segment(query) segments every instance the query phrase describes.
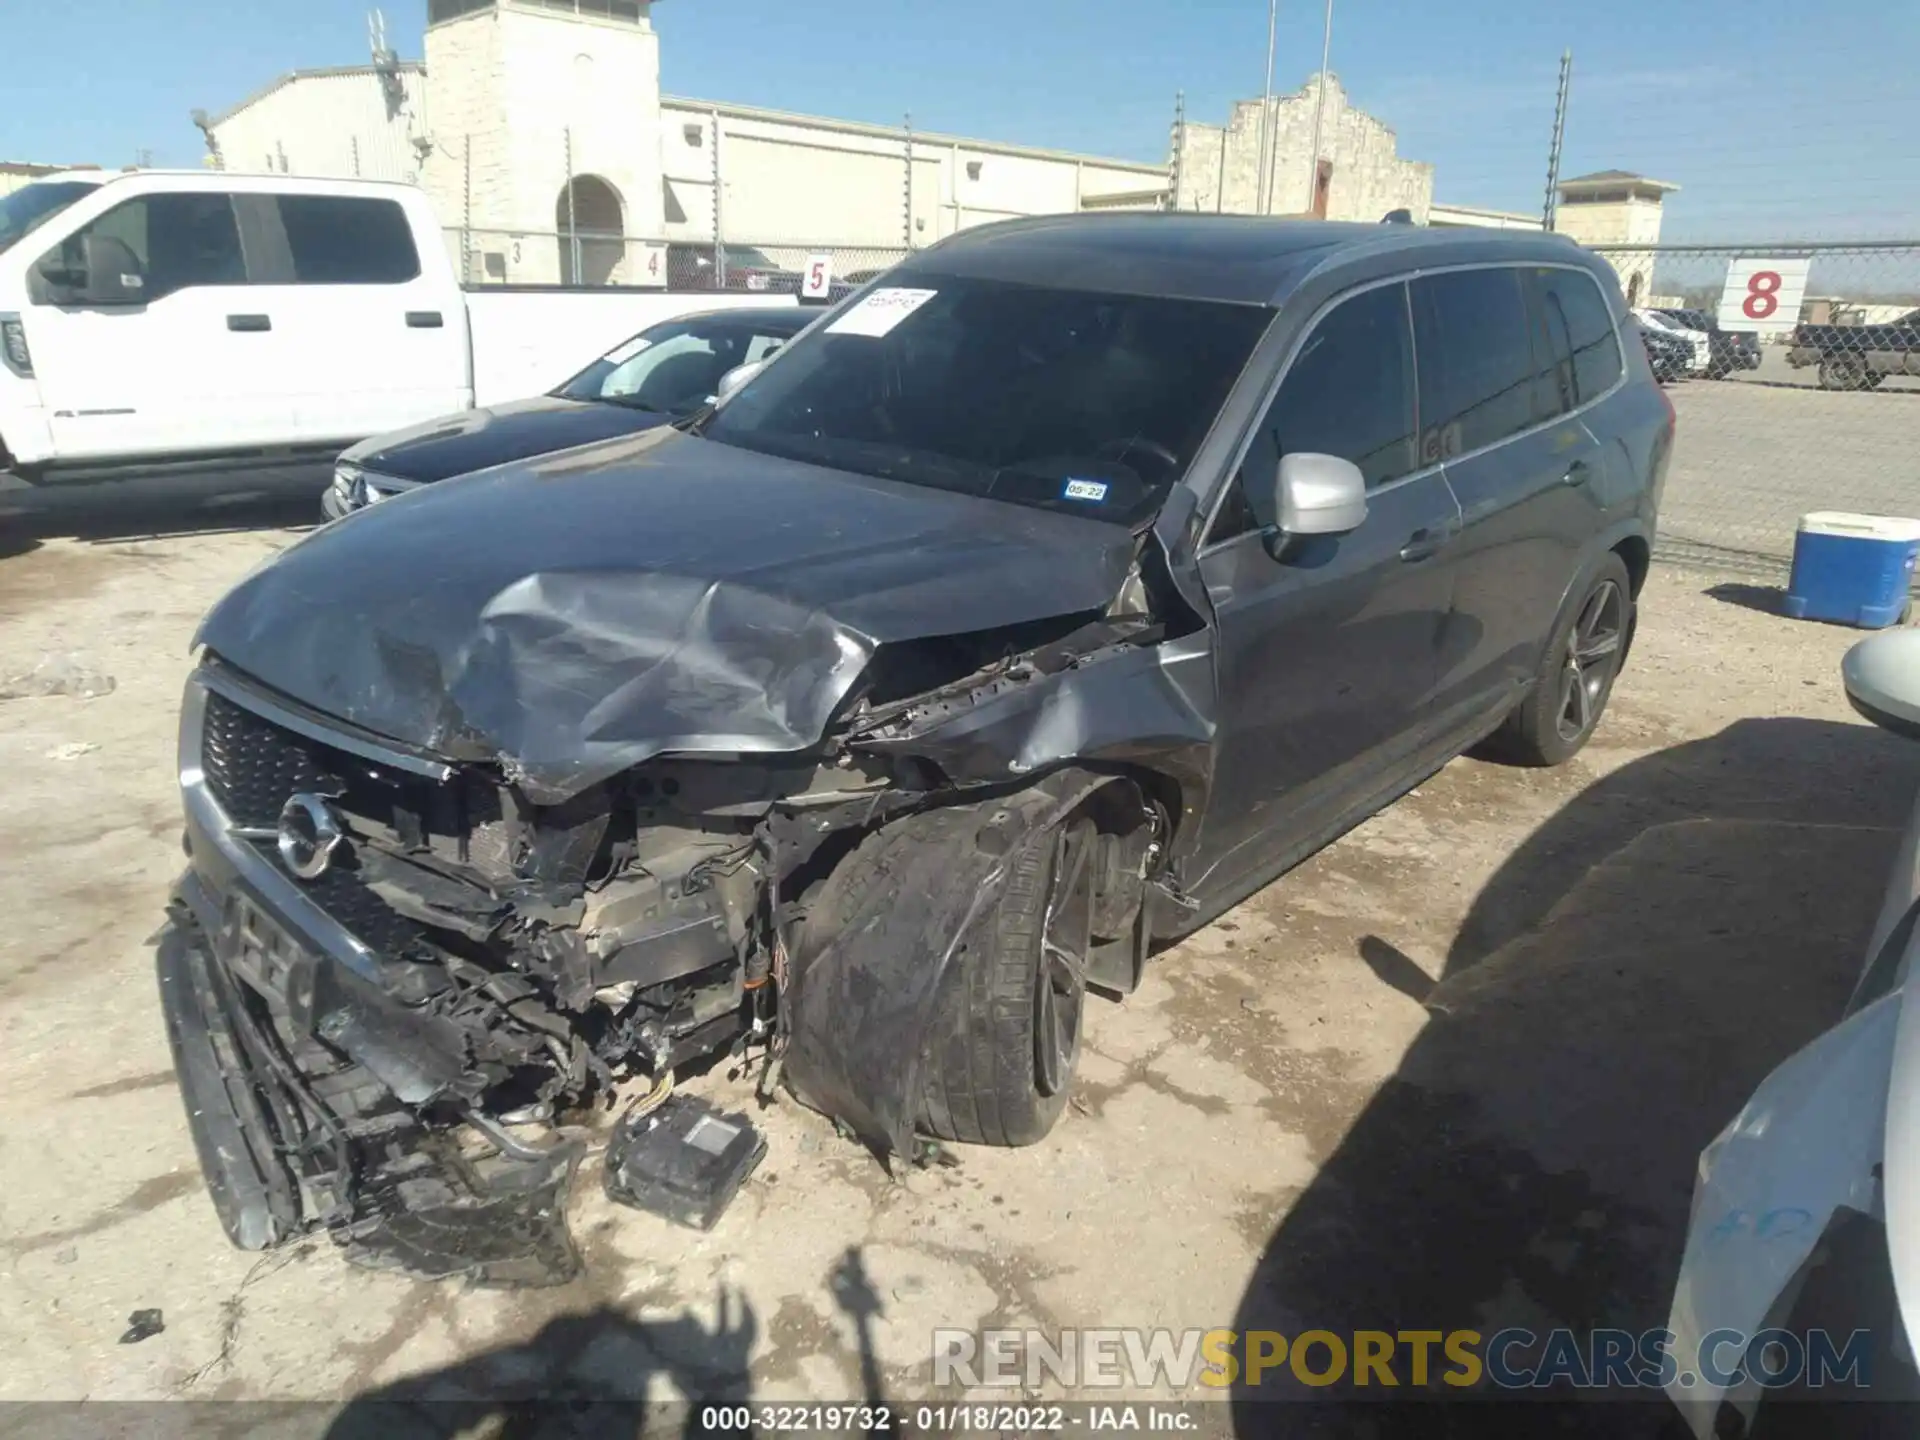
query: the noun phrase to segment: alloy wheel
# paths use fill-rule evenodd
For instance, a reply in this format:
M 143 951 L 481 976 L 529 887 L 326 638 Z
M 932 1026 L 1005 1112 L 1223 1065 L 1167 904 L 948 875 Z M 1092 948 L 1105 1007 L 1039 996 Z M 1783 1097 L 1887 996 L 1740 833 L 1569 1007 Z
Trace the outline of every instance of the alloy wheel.
M 1562 673 L 1557 728 L 1562 739 L 1573 741 L 1584 737 L 1595 724 L 1616 667 L 1624 635 L 1626 611 L 1625 595 L 1613 580 L 1604 581 L 1594 589 L 1576 617 L 1569 634 Z
M 1047 901 L 1042 922 L 1034 1005 L 1034 1072 L 1037 1091 L 1048 1098 L 1061 1092 L 1070 1081 L 1080 1046 L 1085 993 L 1087 952 L 1091 942 L 1094 894 L 1092 856 L 1095 834 L 1093 823 L 1084 819 L 1064 824 L 1056 834 Z

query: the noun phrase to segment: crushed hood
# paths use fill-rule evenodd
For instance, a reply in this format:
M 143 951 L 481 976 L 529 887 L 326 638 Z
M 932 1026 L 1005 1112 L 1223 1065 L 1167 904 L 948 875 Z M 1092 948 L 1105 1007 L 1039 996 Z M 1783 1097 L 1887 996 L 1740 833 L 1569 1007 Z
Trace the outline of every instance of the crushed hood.
M 615 404 L 543 396 L 462 412 L 375 437 L 349 448 L 340 458 L 381 474 L 410 481 L 427 482 L 644 431 L 669 423 L 671 415 Z
M 244 580 L 204 620 L 195 641 L 290 698 L 391 739 L 455 759 L 499 760 L 537 802 L 561 799 L 660 752 L 772 752 L 813 745 L 881 644 L 961 634 L 1102 608 L 1118 592 L 1134 556 L 1127 528 L 772 458 L 663 429 L 419 489 L 316 531 Z

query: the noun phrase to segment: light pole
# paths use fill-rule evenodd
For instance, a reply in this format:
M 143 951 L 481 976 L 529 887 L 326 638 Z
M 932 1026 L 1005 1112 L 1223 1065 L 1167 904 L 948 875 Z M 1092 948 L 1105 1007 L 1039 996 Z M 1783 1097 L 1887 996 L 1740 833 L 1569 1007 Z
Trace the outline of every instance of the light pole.
M 1320 68 L 1308 179 L 1308 210 L 1313 211 L 1318 190 L 1320 153 L 1330 55 L 1330 41 L 1333 12 L 1333 0 L 1326 0 L 1323 40 L 1322 64 Z
M 1274 61 L 1277 17 L 1277 0 L 1269 0 L 1269 19 L 1266 55 L 1266 71 L 1259 138 L 1259 171 L 1256 187 L 1256 210 L 1263 215 L 1269 212 L 1269 177 L 1272 164 L 1269 143 L 1272 118 Z

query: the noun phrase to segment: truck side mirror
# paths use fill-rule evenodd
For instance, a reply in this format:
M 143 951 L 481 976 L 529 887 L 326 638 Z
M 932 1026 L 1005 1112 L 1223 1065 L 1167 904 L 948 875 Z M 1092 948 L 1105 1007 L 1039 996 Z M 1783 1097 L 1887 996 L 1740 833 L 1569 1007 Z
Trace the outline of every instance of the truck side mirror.
M 77 302 L 85 289 L 86 277 L 84 264 L 64 246 L 47 253 L 36 262 L 31 273 L 35 293 L 32 298 L 46 303 L 65 304 Z
M 91 232 L 82 237 L 77 257 L 70 242 L 47 254 L 34 266 L 34 277 L 47 302 L 57 304 L 104 306 L 142 304 L 146 301 L 144 268 L 125 241 Z

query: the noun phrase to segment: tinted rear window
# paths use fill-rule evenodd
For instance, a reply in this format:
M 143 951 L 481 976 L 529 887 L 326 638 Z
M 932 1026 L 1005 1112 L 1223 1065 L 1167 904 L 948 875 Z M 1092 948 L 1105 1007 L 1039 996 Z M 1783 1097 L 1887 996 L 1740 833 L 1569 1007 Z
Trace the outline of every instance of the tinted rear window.
M 1520 274 L 1512 267 L 1446 273 L 1418 278 L 1411 285 L 1419 369 L 1422 463 L 1431 463 L 1493 444 L 1534 425 L 1533 387 L 1535 368 Z
M 1602 395 L 1619 380 L 1624 367 L 1611 314 L 1595 280 L 1585 273 L 1566 269 L 1544 269 L 1536 272 L 1538 297 L 1548 312 L 1550 322 L 1562 325 L 1571 349 L 1574 401 L 1582 405 Z
M 420 274 L 419 259 L 403 209 L 396 201 L 364 198 L 283 195 L 276 198 L 292 259 L 297 284 L 394 284 L 412 280 Z

